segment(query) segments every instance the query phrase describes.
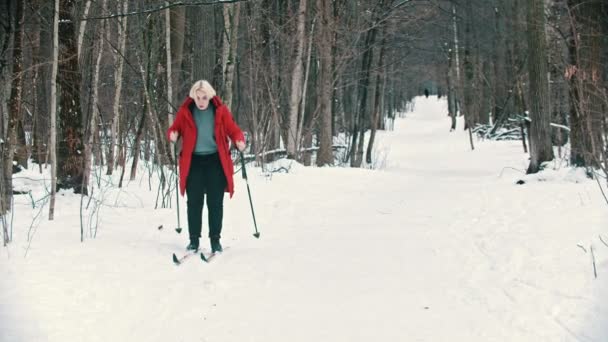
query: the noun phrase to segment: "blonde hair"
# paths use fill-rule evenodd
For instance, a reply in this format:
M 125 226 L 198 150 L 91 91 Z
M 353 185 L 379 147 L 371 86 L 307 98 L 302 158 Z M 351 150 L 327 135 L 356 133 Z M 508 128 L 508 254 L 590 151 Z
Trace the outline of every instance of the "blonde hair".
M 211 98 L 217 95 L 215 90 L 208 81 L 204 80 L 199 80 L 194 83 L 190 90 L 189 95 L 191 98 L 195 99 L 197 91 L 201 91 L 208 95 Z

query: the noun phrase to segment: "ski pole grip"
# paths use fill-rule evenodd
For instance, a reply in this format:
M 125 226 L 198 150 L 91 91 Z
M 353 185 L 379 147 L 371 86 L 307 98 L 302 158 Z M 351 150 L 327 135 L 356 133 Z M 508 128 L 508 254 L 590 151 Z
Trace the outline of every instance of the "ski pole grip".
M 242 177 L 243 179 L 247 179 L 247 177 L 245 165 L 244 156 L 242 152 L 240 150 L 239 152 L 241 161 L 241 165 Z

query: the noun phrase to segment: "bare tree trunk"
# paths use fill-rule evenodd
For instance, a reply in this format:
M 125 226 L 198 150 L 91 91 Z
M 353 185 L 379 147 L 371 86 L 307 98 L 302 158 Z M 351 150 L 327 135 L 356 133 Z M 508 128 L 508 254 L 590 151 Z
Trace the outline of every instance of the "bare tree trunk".
M 115 165 L 116 154 L 122 150 L 122 144 L 119 143 L 122 141 L 122 136 L 120 124 L 121 120 L 120 110 L 120 106 L 122 91 L 123 74 L 124 64 L 124 58 L 126 50 L 127 26 L 127 16 L 118 19 L 118 47 L 119 51 L 115 55 L 115 59 L 117 66 L 115 77 L 115 90 L 113 106 L 113 117 L 111 125 L 110 147 L 108 152 L 107 163 L 107 175 L 112 175 Z M 122 12 L 125 13 L 128 11 L 128 1 L 122 2 Z M 122 166 L 124 167 L 124 162 Z
M 333 7 L 331 20 L 333 27 L 331 40 L 332 44 L 331 51 L 333 83 L 332 84 L 332 120 L 332 136 L 338 136 L 339 132 L 344 130 L 346 127 L 346 122 L 343 99 L 344 99 L 341 81 L 340 71 L 342 67 L 340 64 L 344 65 L 339 55 L 339 50 L 341 45 L 338 40 L 345 34 L 336 29 L 348 21 L 342 18 L 345 9 L 346 0 L 333 1 Z
M 471 149 L 474 150 L 474 146 L 471 129 L 474 124 L 474 119 L 476 115 L 474 107 L 476 86 L 474 53 L 473 48 L 473 44 L 475 40 L 474 36 L 473 17 L 474 17 L 473 6 L 470 1 L 465 4 L 465 26 L 464 49 L 463 67 L 464 71 L 464 76 L 460 84 L 462 88 L 463 94 L 462 98 L 463 100 L 461 109 L 465 120 L 465 127 L 463 127 L 469 131 L 469 137 Z
M 26 134 L 24 124 L 24 118 L 21 114 L 21 108 L 22 106 L 20 102 L 19 107 L 19 117 L 15 133 L 16 133 L 15 147 L 14 152 L 15 154 L 13 160 L 16 164 L 18 168 L 28 169 L 29 152 L 28 151 L 28 144 L 26 140 Z M 23 102 L 23 75 L 21 75 L 22 80 L 21 82 L 22 84 L 19 92 L 21 92 L 20 96 L 20 101 Z
M 203 6 L 199 6 L 192 9 L 190 18 L 193 31 L 193 41 L 192 46 L 193 50 L 192 57 L 192 81 L 201 80 L 201 79 L 212 80 L 213 76 L 215 62 L 215 38 L 213 34 L 216 22 L 213 13 L 213 9 L 208 10 Z M 213 82 L 216 89 L 222 89 L 220 84 Z
M 316 19 L 318 18 L 314 17 L 312 22 L 309 36 L 305 70 L 304 75 L 304 83 L 302 87 L 302 92 L 299 113 L 303 113 L 299 117 L 299 121 L 297 125 L 297 131 L 296 135 L 298 139 L 296 146 L 302 147 L 302 135 L 304 126 L 304 122 L 306 109 L 308 84 L 311 66 L 312 56 L 312 46 L 314 34 Z M 302 154 L 297 154 L 300 156 Z
M 224 88 L 223 95 L 224 103 L 230 108 L 232 108 L 233 96 L 233 91 L 234 69 L 236 62 L 236 55 L 238 40 L 239 17 L 240 13 L 240 3 L 235 3 L 237 4 L 224 5 L 224 20 L 225 30 L 224 37 L 230 37 L 230 39 L 225 41 L 226 58 L 224 61 L 224 80 L 223 84 Z
M 14 150 L 17 145 L 17 127 L 20 119 L 21 109 L 23 78 L 22 74 L 23 68 L 23 22 L 24 4 L 22 0 L 14 1 L 15 11 L 15 17 L 10 22 L 11 29 L 13 36 L 13 64 L 10 100 L 8 115 L 8 123 L 6 135 L 6 140 L 2 145 L 3 181 L 3 192 L 0 199 L 0 215 L 4 215 L 6 212 L 11 210 L 12 184 L 13 162 Z M 9 243 L 9 236 L 4 232 L 4 244 Z
M 174 100 L 173 93 L 173 63 L 171 51 L 172 51 L 171 30 L 171 9 L 167 8 L 165 11 L 165 42 L 167 74 L 167 97 L 168 101 L 167 108 L 167 119 L 169 124 L 173 122 L 173 107 L 172 105 Z M 166 0 L 165 4 L 167 5 L 170 3 Z
M 505 17 L 505 7 L 502 3 L 502 1 L 497 1 L 495 13 L 495 33 L 496 37 L 494 41 L 495 42 L 493 59 L 494 65 L 494 92 L 493 96 L 494 100 L 494 107 L 492 111 L 493 122 L 496 123 L 501 115 L 507 110 L 508 97 L 506 83 L 508 80 L 506 76 L 506 60 Z
M 458 33 L 458 26 L 457 17 L 456 4 L 453 4 L 452 11 L 452 20 L 454 39 L 454 49 L 455 63 L 456 79 L 456 83 L 459 87 L 461 85 L 460 64 L 460 45 Z M 457 103 L 460 96 L 456 95 Z
M 215 84 L 215 89 L 222 90 L 224 89 L 224 84 L 225 68 L 223 55 L 224 49 L 228 54 L 229 48 L 227 44 L 228 35 L 229 33 L 224 32 L 224 6 L 214 6 L 210 8 L 211 17 L 214 18 L 213 27 L 205 23 L 206 35 L 209 39 L 207 45 L 208 47 L 212 47 L 214 49 L 207 49 L 207 59 L 209 65 L 205 69 L 210 71 L 211 84 Z
M 45 18 L 53 18 L 53 14 L 54 2 L 39 1 L 35 3 L 34 11 L 40 14 L 34 17 L 36 29 L 32 54 L 33 70 L 34 75 L 32 80 L 34 97 L 33 100 L 33 127 L 32 160 L 39 165 L 39 172 L 42 173 L 42 165 L 48 152 L 49 126 L 50 92 L 51 66 L 47 61 L 52 61 L 53 39 L 52 22 L 48 23 Z
M 262 49 L 263 47 L 262 59 L 266 62 L 262 65 L 266 66 L 267 72 L 262 73 L 262 82 L 267 90 L 266 95 L 269 99 L 269 112 L 271 113 L 268 124 L 268 135 L 266 147 L 271 150 L 280 148 L 282 142 L 286 146 L 288 133 L 286 128 L 282 126 L 282 116 L 279 112 L 280 108 L 279 90 L 281 86 L 280 63 L 275 42 L 274 41 L 273 23 L 270 16 L 262 14 L 260 19 L 261 23 Z M 278 3 L 270 0 L 264 0 L 261 5 L 262 12 L 269 13 L 273 11 L 273 5 Z
M 601 142 L 602 103 L 603 93 L 602 87 L 603 81 L 601 47 L 602 32 L 601 23 L 601 2 L 574 0 L 569 0 L 568 4 L 570 11 L 571 40 L 569 46 L 571 65 L 567 71 L 567 77 L 570 81 L 571 104 L 570 119 L 571 129 L 570 133 L 571 149 L 570 161 L 573 165 L 583 167 L 600 165 L 602 159 Z
M 584 112 L 580 110 L 581 98 L 583 97 L 581 83 L 582 83 L 577 75 L 575 74 L 569 77 L 570 89 L 570 115 L 569 119 L 570 123 L 570 161 L 572 165 L 579 167 L 584 167 L 589 165 L 586 156 L 586 146 L 588 146 L 588 138 L 586 134 L 586 130 L 584 124 Z M 573 38 L 570 45 L 570 58 L 572 66 L 578 65 L 577 48 Z
M 361 67 L 361 75 L 358 85 L 358 99 L 360 102 L 357 108 L 357 115 L 353 129 L 353 137 L 351 149 L 351 167 L 360 167 L 362 162 L 364 142 L 365 132 L 367 128 L 366 122 L 368 110 L 368 105 L 369 89 L 371 81 L 371 69 L 374 57 L 373 51 L 373 47 L 375 43 L 378 29 L 377 23 L 367 31 L 365 42 L 363 46 L 364 50 Z M 382 4 L 377 4 L 374 8 L 373 19 L 377 22 L 383 2 L 382 0 Z
M 331 165 L 334 161 L 332 147 L 333 133 L 332 112 L 333 77 L 332 52 L 332 31 L 333 27 L 332 22 L 332 8 L 331 0 L 317 0 L 317 13 L 320 13 L 319 38 L 319 42 L 317 48 L 321 65 L 319 75 L 319 82 L 320 86 L 319 93 L 320 116 L 319 133 L 319 149 L 316 162 L 317 166 Z
M 394 123 L 398 108 L 397 107 L 397 102 L 396 97 L 397 99 L 396 91 L 391 91 L 388 95 L 387 102 L 388 102 L 386 111 L 388 119 L 387 122 L 386 129 L 390 131 L 394 131 Z M 387 75 L 394 75 L 394 71 L 396 67 L 394 64 L 388 64 L 388 71 L 385 81 L 390 84 L 389 88 L 393 90 L 396 89 L 396 83 L 395 77 L 390 77 Z
M 0 87 L 0 140 L 0 167 L 0 225 L 2 225 L 4 247 L 8 244 L 9 234 L 5 216 L 8 209 L 6 200 L 7 188 L 11 188 L 12 184 L 9 186 L 6 182 L 12 182 L 12 163 L 10 163 L 11 170 L 8 174 L 10 178 L 8 178 L 6 168 L 10 166 L 8 161 L 13 160 L 8 157 L 7 148 L 11 148 L 7 144 L 8 138 L 6 133 L 8 124 L 8 115 L 4 115 L 9 111 L 6 107 L 4 90 Z M 0 81 L 5 82 L 8 78 L 12 76 L 8 71 L 8 62 L 9 43 L 11 40 L 12 31 L 6 29 L 0 29 Z M 0 2 L 1 20 L 5 20 L 10 21 L 14 14 L 9 11 L 12 4 L 8 1 Z
M 296 45 L 292 59 L 294 64 L 293 65 L 291 92 L 289 103 L 289 119 L 287 123 L 288 127 L 287 148 L 287 157 L 294 159 L 297 157 L 297 143 L 299 140 L 297 135 L 298 117 L 302 92 L 302 79 L 303 77 L 302 58 L 305 40 L 305 29 L 307 5 L 307 0 L 300 0 L 297 19 L 297 26 L 295 40 Z M 300 115 L 304 115 L 302 112 Z
M 51 188 L 49 212 L 49 220 L 54 220 L 54 215 L 57 184 L 57 157 L 56 153 L 57 147 L 56 139 L 57 135 L 56 125 L 57 113 L 57 78 L 58 74 L 59 42 L 59 1 L 55 1 L 53 27 L 53 58 L 51 74 L 50 123 L 49 147 L 50 153 L 51 175 Z
M 58 184 L 60 188 L 66 189 L 73 188 L 76 193 L 87 193 L 86 187 L 82 187 L 83 181 L 83 144 L 82 117 L 80 107 L 80 75 L 77 50 L 77 40 L 73 10 L 75 2 L 74 0 L 60 0 L 59 40 L 61 47 L 59 53 L 59 66 L 58 77 L 60 90 L 60 125 L 62 134 L 58 148 Z
M 167 106 L 167 122 L 170 126 L 174 119 L 173 111 L 173 103 L 174 99 L 173 92 L 173 75 L 172 44 L 171 37 L 172 39 L 171 30 L 172 25 L 171 16 L 171 9 L 167 8 L 165 11 L 165 42 L 166 58 L 167 90 L 167 97 L 168 101 Z M 170 153 L 172 160 L 176 160 L 177 157 L 174 152 L 174 149 L 170 149 L 169 153 Z M 167 0 L 164 4 L 170 4 Z
M 372 164 L 372 152 L 378 125 L 378 121 L 381 116 L 381 100 L 383 96 L 383 91 L 382 87 L 384 75 L 384 62 L 386 51 L 386 36 L 388 23 L 385 24 L 382 30 L 382 40 L 380 46 L 380 52 L 377 64 L 376 77 L 375 93 L 371 118 L 370 131 L 370 138 L 367 146 L 366 157 L 366 162 L 370 167 Z
M 92 150 L 93 146 L 99 135 L 99 131 L 97 123 L 97 119 L 100 114 L 98 106 L 99 90 L 99 77 L 101 64 L 101 60 L 103 55 L 103 48 L 104 36 L 107 22 L 104 20 L 98 23 L 100 27 L 96 29 L 97 37 L 95 38 L 93 54 L 96 55 L 92 81 L 92 96 L 91 103 L 92 108 L 89 126 L 89 134 L 87 143 L 85 146 L 85 151 L 84 155 L 85 161 L 83 183 L 84 181 L 84 186 L 88 186 L 91 173 Z M 102 16 L 107 12 L 107 0 L 102 0 Z
M 182 76 L 184 53 L 184 42 L 186 18 L 186 13 L 185 11 L 186 7 L 177 7 L 172 9 L 171 10 L 171 47 L 172 73 L 172 82 L 173 88 L 177 90 L 177 91 L 173 93 L 174 98 L 170 98 L 171 103 L 175 105 L 176 103 L 176 95 L 180 100 L 183 95 L 182 91 L 183 87 L 181 74 Z
M 151 98 L 151 93 L 149 83 L 151 83 L 151 75 L 149 75 L 150 70 L 144 70 L 144 62 L 140 53 L 136 52 L 135 54 L 139 65 L 139 72 L 142 82 L 146 110 L 144 112 L 147 116 L 149 131 L 155 141 L 155 149 L 156 147 L 155 155 L 158 165 L 163 165 L 162 160 L 163 156 L 168 156 L 166 140 L 159 138 L 163 136 L 160 133 L 160 125 L 158 120 L 158 116 L 154 108 Z M 131 180 L 134 180 L 136 168 L 132 168 Z M 136 163 L 134 160 L 134 164 L 136 167 Z
M 146 121 L 147 116 L 146 113 L 147 109 L 145 104 L 144 106 L 139 125 L 137 132 L 134 138 L 135 138 L 132 149 L 133 159 L 131 168 L 130 179 L 131 181 L 135 180 L 137 168 L 140 157 L 141 145 L 141 141 L 143 137 L 145 131 Z
M 447 52 L 448 56 L 448 70 L 446 74 L 447 80 L 447 91 L 448 113 L 451 118 L 451 124 L 450 131 L 454 131 L 456 129 L 457 123 L 456 117 L 457 115 L 456 101 L 455 76 L 455 64 L 454 59 L 455 54 L 453 49 L 449 49 L 452 50 Z
M 495 84 L 494 80 L 493 68 L 489 59 L 478 57 L 478 69 L 477 76 L 479 87 L 477 92 L 481 95 L 477 99 L 478 114 L 475 123 L 486 124 L 491 124 L 493 121 L 492 117 L 495 107 L 493 83 Z
M 225 93 L 225 84 L 226 68 L 228 63 L 230 50 L 231 30 L 231 13 L 232 9 L 230 4 L 224 4 L 221 9 L 222 11 L 223 26 L 221 34 L 221 45 L 220 58 L 219 62 L 220 64 L 220 68 L 219 72 L 221 75 L 221 80 L 220 84 L 222 88 L 222 94 Z
M 255 23 L 258 17 L 257 14 L 258 13 L 257 6 L 249 4 L 246 6 L 248 16 L 246 21 L 247 25 L 247 32 L 249 44 L 248 54 L 249 60 L 249 67 L 251 74 L 249 78 L 249 91 L 250 109 L 251 127 L 252 133 L 250 137 L 251 145 L 250 143 L 251 149 L 256 156 L 256 162 L 259 162 L 263 159 L 258 155 L 262 150 L 262 133 L 259 127 L 257 106 L 255 99 L 261 92 L 260 87 L 256 87 L 253 85 L 260 81 L 259 80 L 258 66 L 261 62 L 258 57 L 260 54 L 256 51 L 257 43 L 255 32 L 257 26 Z
M 78 56 L 79 61 L 82 54 L 82 47 L 84 38 L 84 34 L 86 30 L 86 26 L 88 22 L 87 20 L 84 20 L 80 21 L 79 33 L 77 38 L 78 40 L 77 46 Z M 90 11 L 91 0 L 87 0 L 83 13 L 83 17 L 88 17 L 89 9 Z
M 530 162 L 527 173 L 535 173 L 541 170 L 542 162 L 553 160 L 553 153 L 550 135 L 550 119 L 549 92 L 547 74 L 547 62 L 545 28 L 544 0 L 529 0 L 527 10 L 529 58 L 528 59 L 528 68 L 530 80 L 530 116 L 532 120 L 530 130 Z
M 453 43 L 453 48 L 448 53 L 448 70 L 447 74 L 448 92 L 448 111 L 451 118 L 451 124 L 450 131 L 455 131 L 457 124 L 457 117 L 459 108 L 460 94 L 459 90 L 462 85 L 460 75 L 459 49 L 458 24 L 457 17 L 456 4 L 452 4 L 452 14 L 451 18 L 452 22 Z

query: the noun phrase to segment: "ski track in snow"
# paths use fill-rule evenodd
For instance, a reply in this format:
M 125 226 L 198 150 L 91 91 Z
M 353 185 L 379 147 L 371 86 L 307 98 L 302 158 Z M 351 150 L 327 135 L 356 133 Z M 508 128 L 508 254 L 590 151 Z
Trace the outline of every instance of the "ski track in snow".
M 245 183 L 236 173 L 234 199 L 225 198 L 223 244 L 232 248 L 207 265 L 195 257 L 176 267 L 171 260 L 171 253 L 183 254 L 187 241 L 185 198 L 180 199 L 182 235 L 175 234 L 175 209 L 154 209 L 157 180 L 148 191 L 148 174 L 144 172 L 124 190 L 106 190 L 96 238 L 80 242 L 79 196 L 63 193 L 58 199 L 55 222 L 46 221 L 49 207 L 45 207 L 28 250 L 27 235 L 37 211 L 26 196 L 16 196 L 14 243 L 3 249 L 0 259 L 0 341 L 425 341 L 608 341 L 608 249 L 597 237 L 603 233 L 608 241 L 606 206 L 595 183 L 567 169 L 547 170 L 540 175 L 524 176 L 528 161 L 519 142 L 475 141 L 475 151 L 471 151 L 467 134 L 462 128 L 449 134 L 450 119 L 445 115 L 445 101 L 418 98 L 414 112 L 395 122 L 395 132 L 379 132 L 376 153 L 386 158 L 382 170 L 303 167 L 293 163 L 289 173 L 276 173 L 266 178 L 258 168 L 248 172 L 261 239 L 255 239 Z M 589 246 L 593 245 L 599 278 L 594 280 Z M 517 179 L 526 179 L 526 185 L 514 185 Z M 202 239 L 202 246 L 208 250 L 208 240 Z

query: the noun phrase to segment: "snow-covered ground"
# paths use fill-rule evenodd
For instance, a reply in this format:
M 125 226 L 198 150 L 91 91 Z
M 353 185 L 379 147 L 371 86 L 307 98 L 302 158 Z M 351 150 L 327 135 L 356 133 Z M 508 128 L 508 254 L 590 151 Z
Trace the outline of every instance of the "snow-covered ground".
M 449 132 L 444 100 L 418 98 L 414 112 L 397 121 L 393 132 L 380 132 L 376 150 L 382 169 L 317 168 L 291 164 L 288 173 L 265 174 L 258 168 L 248 172 L 261 239 L 255 239 L 245 182 L 236 174 L 236 195 L 230 200 L 226 196 L 223 243 L 231 248 L 208 265 L 193 258 L 177 268 L 171 261 L 172 252 L 183 253 L 187 234 L 176 235 L 176 209 L 154 209 L 158 181 L 143 172 L 124 189 L 94 190 L 99 203 L 91 202 L 85 213 L 85 242 L 80 242 L 80 196 L 63 193 L 58 198 L 55 221 L 48 222 L 48 204 L 42 208 L 44 192 L 38 173 L 29 170 L 14 177 L 19 186 L 33 189 L 32 196 L 15 196 L 14 243 L 0 250 L 0 341 L 259 341 L 263 342 L 306 341 L 480 341 L 608 341 L 608 247 L 600 239 L 608 242 L 608 208 L 595 181 L 584 178 L 583 172 L 556 165 L 538 175 L 524 176 L 528 160 L 519 142 L 476 141 L 472 152 L 466 131 Z M 185 200 L 181 198 L 181 224 L 185 228 Z M 90 219 L 96 222 L 96 238 L 91 238 Z M 599 276 L 594 279 L 593 259 Z

